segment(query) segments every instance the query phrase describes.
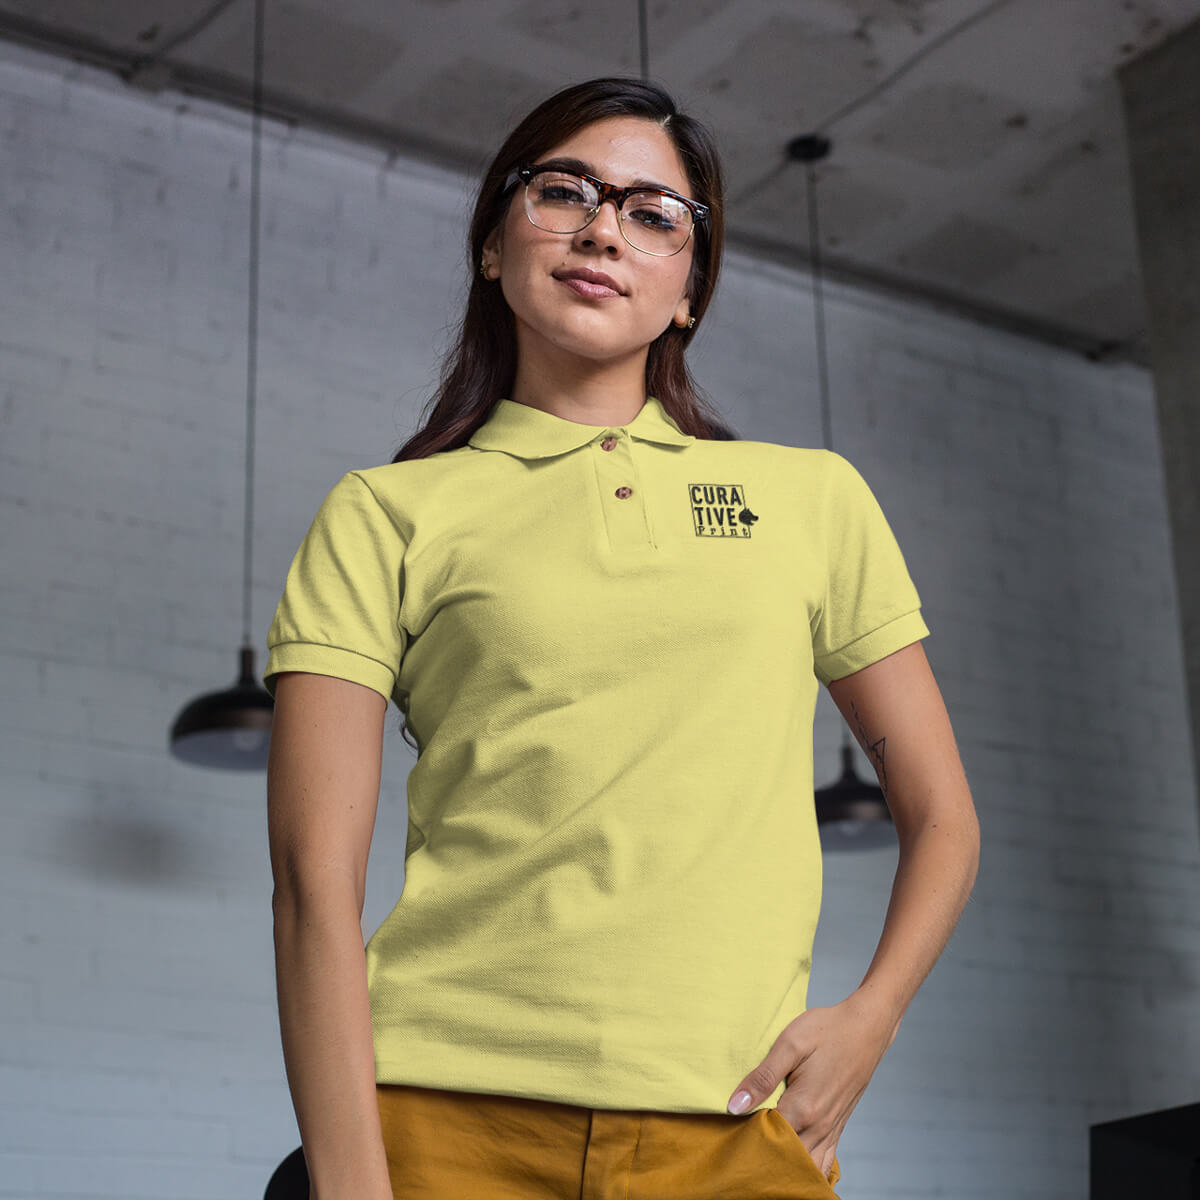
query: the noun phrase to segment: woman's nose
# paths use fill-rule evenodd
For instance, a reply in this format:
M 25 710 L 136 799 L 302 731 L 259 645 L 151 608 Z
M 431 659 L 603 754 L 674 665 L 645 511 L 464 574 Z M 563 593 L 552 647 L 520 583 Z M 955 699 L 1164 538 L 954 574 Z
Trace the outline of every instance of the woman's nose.
M 622 251 L 625 243 L 620 227 L 621 218 L 615 201 L 610 199 L 603 202 L 592 221 L 576 235 L 582 245 L 598 245 L 609 251 Z

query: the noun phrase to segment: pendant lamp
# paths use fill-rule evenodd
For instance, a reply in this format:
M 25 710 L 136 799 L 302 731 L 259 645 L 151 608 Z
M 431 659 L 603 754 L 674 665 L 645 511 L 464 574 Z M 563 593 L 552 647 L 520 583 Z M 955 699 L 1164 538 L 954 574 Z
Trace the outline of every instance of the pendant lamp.
M 255 0 L 252 144 L 250 197 L 251 201 L 247 341 L 245 488 L 243 555 L 243 631 L 238 678 L 230 688 L 201 695 L 187 704 L 179 713 L 170 731 L 170 751 L 175 758 L 198 766 L 258 771 L 266 768 L 273 713 L 273 699 L 257 680 L 254 648 L 251 639 L 251 603 L 255 404 L 256 396 L 259 241 L 264 0 Z
M 896 844 L 894 825 L 881 788 L 860 778 L 854 768 L 855 752 L 847 729 L 843 724 L 841 752 L 842 774 L 836 782 L 815 790 L 816 815 L 823 851 L 871 849 Z M 787 159 L 805 164 L 812 283 L 823 445 L 826 450 L 832 450 L 833 442 L 822 284 L 822 268 L 815 163 L 827 157 L 831 149 L 831 142 L 818 132 L 795 138 L 787 147 Z

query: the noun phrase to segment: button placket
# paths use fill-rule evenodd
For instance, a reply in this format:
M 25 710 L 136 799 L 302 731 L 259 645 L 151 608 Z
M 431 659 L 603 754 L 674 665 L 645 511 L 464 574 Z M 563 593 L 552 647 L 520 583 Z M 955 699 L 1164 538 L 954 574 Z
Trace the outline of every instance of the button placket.
M 642 492 L 633 459 L 631 439 L 625 431 L 608 432 L 597 444 L 599 452 L 594 457 L 600 501 L 611 548 L 646 548 L 652 545 Z

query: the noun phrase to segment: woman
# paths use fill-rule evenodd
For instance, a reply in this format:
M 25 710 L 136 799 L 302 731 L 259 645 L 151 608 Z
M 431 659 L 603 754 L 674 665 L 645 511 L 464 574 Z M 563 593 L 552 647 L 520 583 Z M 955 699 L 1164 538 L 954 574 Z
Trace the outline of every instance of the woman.
M 722 245 L 721 171 L 709 135 L 656 86 L 604 78 L 558 92 L 528 116 L 501 147 L 481 186 L 471 231 L 472 282 L 463 324 L 429 420 L 387 466 L 349 473 L 328 495 L 295 559 L 272 629 L 265 678 L 277 697 L 268 791 L 279 1006 L 287 1070 L 315 1197 L 428 1197 L 829 1198 L 840 1172 L 834 1155 L 843 1127 L 966 903 L 978 859 L 978 829 L 944 706 L 921 649 L 920 603 L 883 516 L 855 470 L 835 454 L 739 440 L 698 400 L 683 354 L 716 284 Z M 896 821 L 901 856 L 879 948 L 859 988 L 838 1005 L 805 1010 L 822 869 L 812 799 L 811 733 L 818 679 L 872 756 Z M 419 752 L 409 780 L 405 893 L 363 952 L 360 924 L 388 698 L 395 698 Z

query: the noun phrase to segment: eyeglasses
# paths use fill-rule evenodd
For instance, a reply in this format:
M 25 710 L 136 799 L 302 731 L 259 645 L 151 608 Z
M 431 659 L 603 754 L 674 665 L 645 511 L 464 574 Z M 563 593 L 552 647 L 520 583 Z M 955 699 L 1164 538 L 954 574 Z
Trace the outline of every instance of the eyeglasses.
M 629 245 L 643 252 L 660 257 L 672 256 L 683 250 L 691 237 L 696 223 L 706 220 L 710 212 L 707 206 L 666 190 L 641 187 L 617 187 L 591 176 L 540 165 L 515 169 L 506 179 L 505 190 L 522 181 L 525 185 L 525 212 L 532 225 L 549 232 L 568 234 L 580 231 L 592 222 L 605 202 L 612 199 L 618 212 L 620 232 Z

